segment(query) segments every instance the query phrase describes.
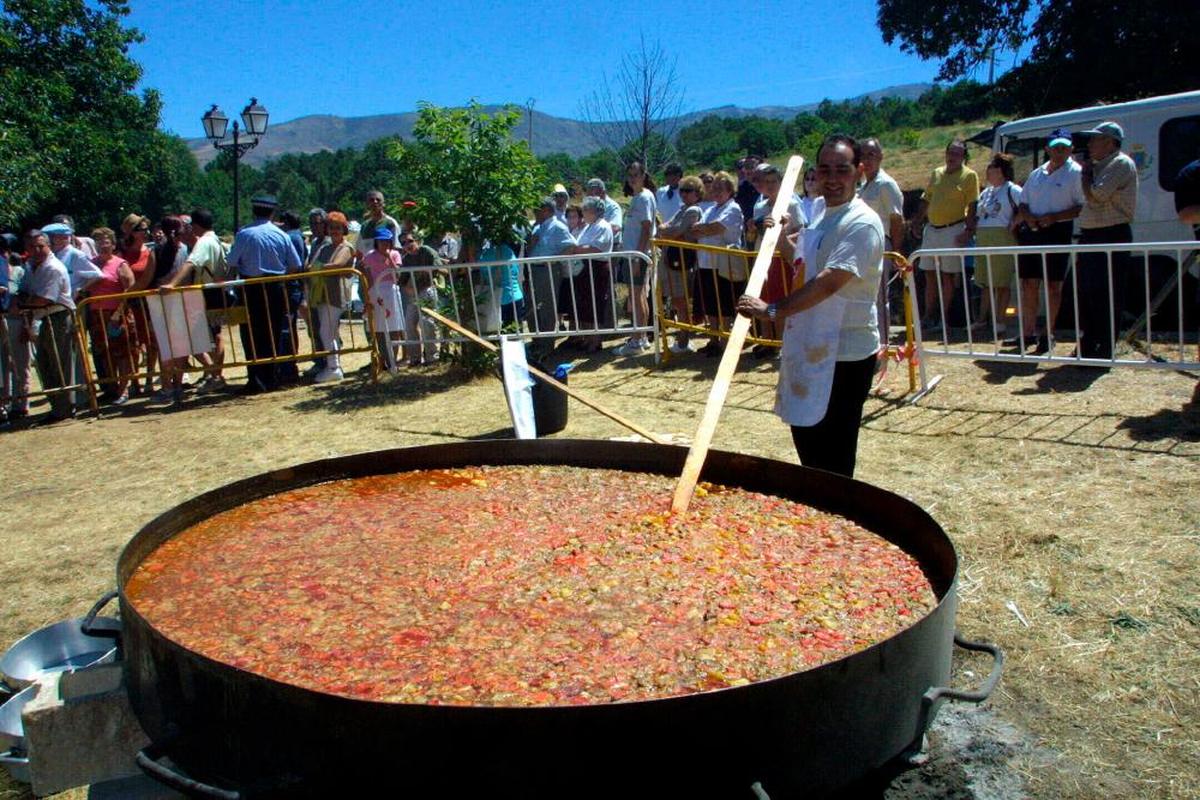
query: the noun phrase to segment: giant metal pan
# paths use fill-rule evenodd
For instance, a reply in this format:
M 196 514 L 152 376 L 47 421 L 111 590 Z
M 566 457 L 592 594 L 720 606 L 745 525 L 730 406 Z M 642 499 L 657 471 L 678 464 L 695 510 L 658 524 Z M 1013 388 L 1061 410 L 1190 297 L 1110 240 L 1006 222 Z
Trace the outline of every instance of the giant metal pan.
M 955 632 L 957 558 L 951 542 L 933 519 L 914 503 L 868 484 L 782 462 L 721 451 L 709 452 L 702 479 L 788 497 L 850 518 L 901 546 L 921 563 L 940 601 L 934 611 L 902 632 L 863 651 L 818 668 L 744 686 L 658 700 L 590 706 L 511 708 L 412 705 L 359 701 L 287 685 L 207 659 L 167 639 L 136 612 L 123 595 L 124 584 L 138 564 L 165 540 L 212 514 L 270 494 L 328 480 L 417 469 L 487 464 L 559 464 L 678 475 L 687 454 L 682 447 L 568 439 L 450 444 L 400 449 L 317 461 L 247 479 L 187 501 L 146 525 L 126 546 L 117 564 L 126 677 L 133 708 L 154 745 L 138 758 L 143 768 L 164 780 L 204 796 L 349 796 L 387 786 L 388 796 L 489 797 L 747 797 L 756 782 L 774 798 L 820 795 L 848 785 L 918 746 L 938 702 L 947 696 L 980 701 L 999 677 L 1000 655 L 993 648 L 994 664 L 986 689 L 973 695 L 947 690 Z M 156 760 L 165 754 L 174 768 Z

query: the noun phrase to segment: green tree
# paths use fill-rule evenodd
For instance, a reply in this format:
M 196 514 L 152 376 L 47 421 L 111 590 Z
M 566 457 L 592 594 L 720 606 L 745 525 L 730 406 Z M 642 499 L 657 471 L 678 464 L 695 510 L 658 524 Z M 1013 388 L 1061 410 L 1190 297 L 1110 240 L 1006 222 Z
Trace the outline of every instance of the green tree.
M 1200 2 L 1145 2 L 1141 0 L 1063 0 L 1055 3 L 1026 0 L 878 0 L 878 23 L 886 43 L 899 42 L 902 49 L 924 58 L 941 60 L 939 79 L 948 80 L 967 75 L 990 59 L 997 50 L 1014 51 L 1025 43 L 1033 44 L 1029 57 L 1000 82 L 1012 87 L 1015 103 L 1025 113 L 1038 113 L 1090 104 L 1095 101 L 1114 101 L 1193 89 L 1200 84 L 1200 60 L 1196 59 L 1195 33 L 1200 27 Z
M 728 128 L 725 120 L 714 115 L 709 115 L 698 122 L 688 126 L 681 130 L 678 137 L 678 148 L 680 155 L 688 165 L 708 167 L 724 163 L 729 155 L 737 150 L 738 143 L 736 134 Z
M 128 56 L 129 45 L 142 39 L 137 30 L 121 25 L 128 12 L 128 0 L 6 0 L 0 8 L 0 194 L 0 224 L 15 227 L 41 220 L 58 211 L 71 211 L 81 225 L 111 221 L 147 193 L 153 180 L 173 177 L 147 168 L 147 153 L 170 159 L 172 148 L 157 130 L 161 102 L 153 90 L 138 96 L 132 93 L 142 69 Z
M 429 232 L 459 231 L 468 245 L 478 245 L 485 240 L 497 242 L 511 241 L 514 229 L 526 225 L 528 211 L 546 190 L 547 179 L 543 167 L 525 143 L 512 138 L 511 133 L 521 116 L 515 105 L 489 116 L 478 103 L 472 102 L 466 109 L 446 109 L 422 102 L 411 143 L 392 141 L 389 151 L 404 178 L 404 194 L 418 202 L 410 217 Z

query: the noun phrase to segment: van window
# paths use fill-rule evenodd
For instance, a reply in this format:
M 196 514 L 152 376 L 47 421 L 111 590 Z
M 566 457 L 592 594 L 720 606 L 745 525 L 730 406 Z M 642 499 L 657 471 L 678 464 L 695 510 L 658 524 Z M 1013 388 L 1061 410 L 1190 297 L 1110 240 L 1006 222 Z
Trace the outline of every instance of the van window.
M 1034 169 L 1041 164 L 1044 159 L 1044 153 L 1045 145 L 1048 140 L 1044 135 L 1022 138 L 1012 138 L 1005 141 L 1003 147 L 1004 152 L 1013 157 L 1014 179 L 1016 183 L 1023 184 Z
M 1158 180 L 1162 189 L 1169 192 L 1174 192 L 1176 178 L 1183 167 L 1200 157 L 1200 115 L 1173 118 L 1162 124 L 1159 134 L 1159 161 Z

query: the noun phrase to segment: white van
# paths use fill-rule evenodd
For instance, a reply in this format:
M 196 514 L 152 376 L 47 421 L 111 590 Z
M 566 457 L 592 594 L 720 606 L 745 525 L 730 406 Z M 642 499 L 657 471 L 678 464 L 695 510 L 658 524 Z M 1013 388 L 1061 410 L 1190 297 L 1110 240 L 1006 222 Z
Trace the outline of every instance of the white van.
M 1083 138 L 1077 134 L 1108 120 L 1117 122 L 1126 133 L 1122 148 L 1138 165 L 1139 189 L 1135 220 L 1132 225 L 1134 241 L 1143 242 L 1192 240 L 1194 235 L 1190 227 L 1178 221 L 1174 205 L 1174 181 L 1182 167 L 1200 157 L 1200 90 L 1115 104 L 1090 107 L 1029 118 L 1001 124 L 994 129 L 993 151 L 1013 154 L 1017 181 L 1021 183 L 1035 167 L 1046 160 L 1045 146 L 1051 131 L 1063 127 L 1075 133 L 1076 150 L 1087 150 Z

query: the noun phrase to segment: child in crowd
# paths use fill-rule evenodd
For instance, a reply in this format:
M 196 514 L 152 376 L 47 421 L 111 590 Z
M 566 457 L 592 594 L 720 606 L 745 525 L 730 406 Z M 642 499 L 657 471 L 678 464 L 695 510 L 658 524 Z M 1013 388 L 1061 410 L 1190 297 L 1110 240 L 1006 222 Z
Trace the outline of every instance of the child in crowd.
M 404 324 L 396 270 L 402 263 L 401 253 L 393 248 L 394 234 L 388 227 L 378 227 L 374 234 L 373 249 L 364 256 L 363 263 L 370 281 L 368 300 L 371 306 L 372 330 L 378 352 L 389 373 L 396 374 L 399 346 Z

